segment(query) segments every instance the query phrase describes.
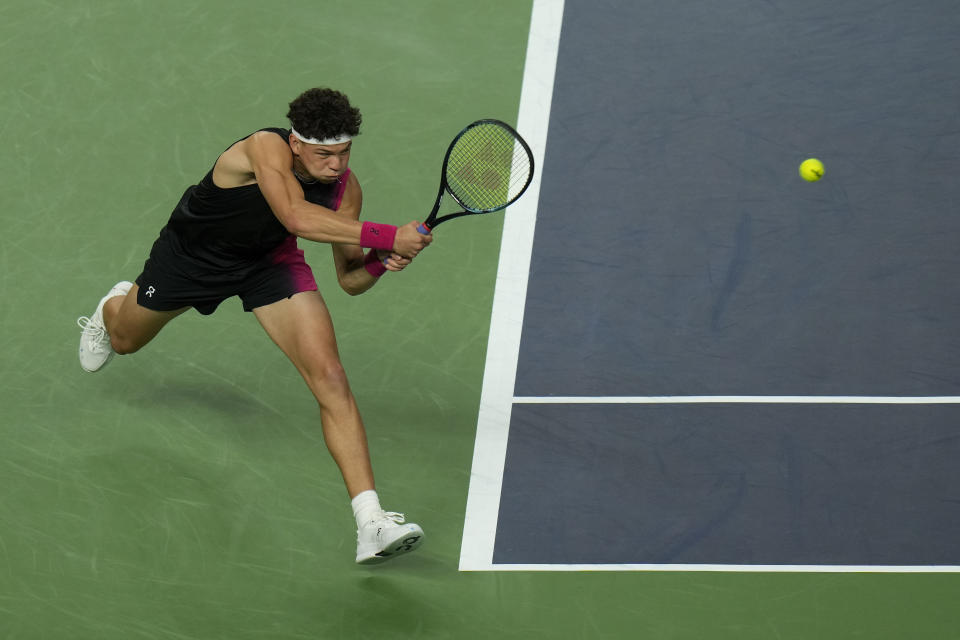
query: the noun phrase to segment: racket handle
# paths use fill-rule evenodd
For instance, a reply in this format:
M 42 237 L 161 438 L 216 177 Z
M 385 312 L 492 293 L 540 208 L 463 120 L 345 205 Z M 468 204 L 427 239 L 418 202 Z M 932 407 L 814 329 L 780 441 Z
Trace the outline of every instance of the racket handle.
M 426 235 L 430 233 L 430 227 L 426 223 L 422 223 L 417 227 L 417 231 L 421 234 Z M 388 258 L 383 258 L 382 263 L 386 266 Z

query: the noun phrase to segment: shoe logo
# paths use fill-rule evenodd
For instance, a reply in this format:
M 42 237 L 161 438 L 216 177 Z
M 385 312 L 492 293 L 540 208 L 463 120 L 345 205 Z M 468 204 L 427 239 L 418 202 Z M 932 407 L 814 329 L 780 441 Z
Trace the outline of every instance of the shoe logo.
M 156 290 L 153 286 L 149 286 L 145 294 L 148 297 L 152 297 Z
M 417 544 L 421 537 L 422 536 L 410 536 L 401 541 L 391 550 L 383 550 L 374 554 L 379 557 L 386 558 L 393 555 L 411 551 L 417 548 Z
M 407 538 L 402 541 L 402 546 L 401 546 L 394 550 L 397 552 L 406 552 L 411 551 L 414 549 L 417 542 L 420 538 L 420 536 L 412 536 Z

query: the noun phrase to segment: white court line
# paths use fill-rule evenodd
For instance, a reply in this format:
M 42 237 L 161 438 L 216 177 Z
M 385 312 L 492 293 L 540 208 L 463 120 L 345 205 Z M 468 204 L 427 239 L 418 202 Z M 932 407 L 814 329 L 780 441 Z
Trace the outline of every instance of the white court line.
M 618 396 L 604 397 L 558 397 L 514 397 L 513 402 L 519 404 L 726 404 L 735 403 L 758 404 L 935 404 L 960 404 L 960 396 L 671 396 L 625 397 Z
M 563 0 L 534 0 L 517 125 L 517 129 L 530 145 L 537 170 L 526 194 L 508 209 L 505 216 L 478 422 L 460 561 L 460 570 L 482 570 L 491 568 L 500 502 L 500 496 L 530 262 L 548 128 L 563 11 Z
M 565 571 L 569 572 L 606 571 L 653 571 L 718 572 L 799 573 L 809 572 L 814 573 L 953 573 L 960 572 L 960 566 L 932 565 L 928 566 L 838 565 L 732 565 L 710 564 L 534 564 L 498 564 L 487 568 L 499 571 Z

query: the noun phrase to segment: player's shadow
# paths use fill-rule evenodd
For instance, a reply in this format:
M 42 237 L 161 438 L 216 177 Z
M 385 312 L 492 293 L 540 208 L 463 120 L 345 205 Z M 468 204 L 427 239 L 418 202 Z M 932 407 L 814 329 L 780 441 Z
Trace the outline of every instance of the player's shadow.
M 301 402 L 278 401 L 275 405 L 261 400 L 248 391 L 212 377 L 201 381 L 194 376 L 183 380 L 168 378 L 146 384 L 132 385 L 123 395 L 128 406 L 135 411 L 170 425 L 181 423 L 201 425 L 203 429 L 219 430 L 241 435 L 270 437 L 294 430 L 300 433 L 311 432 L 315 426 L 319 438 L 320 427 L 319 412 L 308 391 L 303 394 Z
M 212 380 L 201 383 L 194 381 L 165 380 L 162 384 L 150 386 L 127 396 L 128 403 L 140 409 L 162 409 L 170 411 L 200 409 L 220 413 L 233 418 L 244 418 L 255 415 L 272 414 L 279 417 L 280 413 L 245 392 L 229 384 Z

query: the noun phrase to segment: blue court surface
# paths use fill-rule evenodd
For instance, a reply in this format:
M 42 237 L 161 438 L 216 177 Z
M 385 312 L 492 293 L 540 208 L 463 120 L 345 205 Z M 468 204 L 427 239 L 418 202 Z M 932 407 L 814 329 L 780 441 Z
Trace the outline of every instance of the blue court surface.
M 461 563 L 461 569 L 663 568 L 954 571 L 960 564 L 960 300 L 960 216 L 960 150 L 959 14 L 948 0 L 907 3 L 759 2 L 624 3 L 566 1 L 561 18 L 535 9 L 519 128 L 541 153 L 536 193 L 507 214 Z M 827 175 L 818 183 L 803 182 L 796 169 L 807 156 L 823 159 Z

